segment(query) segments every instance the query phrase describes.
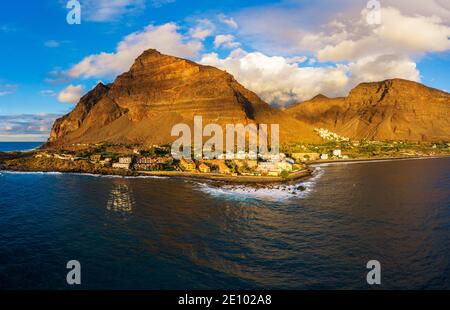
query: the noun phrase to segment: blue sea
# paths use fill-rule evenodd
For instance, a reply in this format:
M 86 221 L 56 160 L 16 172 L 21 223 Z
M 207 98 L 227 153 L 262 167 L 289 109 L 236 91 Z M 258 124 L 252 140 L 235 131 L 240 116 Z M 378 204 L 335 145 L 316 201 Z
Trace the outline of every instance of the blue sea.
M 39 147 L 45 143 L 43 142 L 0 142 L 0 152 L 8 152 L 25 151 L 29 151 Z
M 316 166 L 313 178 L 299 183 L 260 187 L 238 186 L 171 178 L 131 178 L 55 173 L 24 173 L 2 172 L 0 178 L 0 289 L 74 289 L 66 284 L 66 263 L 77 259 L 81 265 L 81 289 L 371 289 L 366 280 L 368 260 L 378 260 L 381 265 L 381 289 L 450 289 L 450 158 L 434 159 L 342 164 L 327 164 Z

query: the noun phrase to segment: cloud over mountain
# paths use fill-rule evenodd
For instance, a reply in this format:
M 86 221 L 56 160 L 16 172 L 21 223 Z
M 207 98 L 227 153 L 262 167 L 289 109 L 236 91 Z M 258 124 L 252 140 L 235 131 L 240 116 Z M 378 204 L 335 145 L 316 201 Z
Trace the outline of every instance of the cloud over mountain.
M 64 103 L 73 103 L 71 104 L 77 103 L 80 98 L 82 97 L 84 88 L 82 85 L 69 85 L 58 94 L 58 101 Z
M 247 52 L 238 48 L 227 57 L 221 60 L 216 53 L 204 55 L 199 63 L 215 66 L 231 73 L 246 87 L 254 91 L 262 97 L 267 102 L 277 105 L 296 102 L 300 100 L 309 98 L 319 93 L 325 93 L 331 96 L 341 95 L 341 89 L 346 89 L 349 78 L 346 74 L 348 68 L 342 65 L 326 67 L 301 67 L 297 64 L 290 63 L 290 60 L 279 56 L 268 56 L 262 53 L 256 52 Z
M 127 70 L 138 56 L 144 51 L 150 48 L 156 48 L 161 51 L 168 54 L 188 58 L 194 58 L 202 47 L 201 42 L 194 40 L 190 40 L 177 31 L 178 27 L 175 23 L 169 23 L 159 26 L 149 25 L 141 31 L 135 32 L 128 35 L 121 41 L 118 44 L 115 52 L 104 52 L 87 56 L 77 64 L 72 67 L 67 73 L 72 77 L 82 77 L 86 78 L 97 77 L 112 77 Z
M 421 77 L 417 63 L 426 54 L 450 51 L 450 11 L 439 0 L 431 0 L 428 7 L 415 0 L 411 1 L 409 6 L 397 0 L 383 1 L 381 11 L 381 24 L 373 25 L 367 22 L 367 1 L 356 1 L 343 0 L 338 6 L 334 1 L 323 0 L 305 8 L 295 1 L 274 5 L 254 7 L 229 15 L 222 14 L 192 18 L 187 25 L 168 23 L 161 25 L 149 25 L 142 30 L 127 35 L 118 43 L 115 51 L 88 55 L 66 72 L 73 78 L 111 78 L 127 70 L 137 56 L 149 48 L 155 48 L 166 54 L 182 57 L 224 69 L 233 74 L 238 81 L 274 105 L 284 105 L 297 101 L 306 100 L 321 92 L 329 96 L 343 96 L 358 83 L 398 78 L 420 81 Z M 265 22 L 270 15 L 272 23 Z M 214 49 L 221 51 L 215 54 Z M 226 49 L 231 50 L 228 55 Z

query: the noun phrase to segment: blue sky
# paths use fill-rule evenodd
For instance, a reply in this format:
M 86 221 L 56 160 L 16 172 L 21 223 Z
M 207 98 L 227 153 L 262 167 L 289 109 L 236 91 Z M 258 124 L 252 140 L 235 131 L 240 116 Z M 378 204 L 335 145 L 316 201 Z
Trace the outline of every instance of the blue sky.
M 398 77 L 419 81 L 427 85 L 444 90 L 450 90 L 450 4 L 443 0 L 420 1 L 383 0 L 379 11 L 367 7 L 368 1 L 332 0 L 307 1 L 293 0 L 277 1 L 245 0 L 198 1 L 176 0 L 81 0 L 81 25 L 69 25 L 65 19 L 68 12 L 66 0 L 42 0 L 38 1 L 3 1 L 0 13 L 0 127 L 0 140 L 45 140 L 55 118 L 70 111 L 80 96 L 94 86 L 98 81 L 111 82 L 117 74 L 126 70 L 137 55 L 147 48 L 156 48 L 160 51 L 222 68 L 230 72 L 242 83 L 273 105 L 280 106 L 308 99 L 318 93 L 334 96 L 344 95 L 359 82 Z M 367 16 L 380 11 L 381 22 L 374 25 L 367 24 Z

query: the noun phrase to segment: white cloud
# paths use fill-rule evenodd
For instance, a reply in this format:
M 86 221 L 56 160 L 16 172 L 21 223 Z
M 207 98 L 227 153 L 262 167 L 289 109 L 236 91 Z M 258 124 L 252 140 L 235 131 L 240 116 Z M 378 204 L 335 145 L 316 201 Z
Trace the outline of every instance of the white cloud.
M 360 82 L 376 81 L 393 78 L 403 78 L 420 82 L 420 74 L 415 62 L 427 53 L 450 50 L 449 40 L 450 32 L 450 18 L 438 0 L 430 0 L 433 8 L 424 11 L 423 15 L 414 10 L 425 7 L 415 0 L 411 0 L 413 10 L 405 4 L 398 4 L 399 9 L 386 6 L 399 1 L 389 0 L 383 2 L 381 25 L 369 25 L 366 20 L 366 1 L 358 0 L 361 5 L 355 5 L 353 0 L 342 0 L 339 5 L 332 1 L 322 0 L 305 9 L 301 8 L 289 9 L 271 6 L 264 9 L 251 9 L 233 15 L 239 23 L 223 14 L 217 16 L 220 22 L 230 28 L 239 30 L 229 34 L 217 23 L 217 27 L 208 19 L 198 19 L 186 35 L 181 34 L 176 24 L 170 23 L 159 26 L 148 26 L 143 30 L 126 36 L 118 45 L 115 52 L 89 55 L 67 72 L 72 77 L 109 77 L 128 70 L 135 58 L 148 48 L 155 48 L 166 54 L 186 58 L 195 59 L 202 48 L 202 41 L 219 30 L 223 33 L 214 37 L 214 48 L 236 49 L 243 40 L 256 51 L 249 53 L 240 49 L 234 50 L 228 57 L 220 58 L 215 52 L 201 56 L 201 63 L 219 67 L 233 74 L 239 82 L 273 104 L 283 104 L 308 99 L 320 93 L 330 96 L 343 96 Z M 269 15 L 274 22 L 266 23 Z
M 193 29 L 192 27 L 189 31 L 189 34 L 192 38 L 200 40 L 203 40 L 213 34 L 215 30 L 215 26 L 214 25 L 210 20 L 206 19 L 200 19 L 196 21 L 196 25 Z
M 216 49 L 222 47 L 224 47 L 230 49 L 240 46 L 240 43 L 234 41 L 235 39 L 233 35 L 217 35 L 215 38 L 214 42 L 214 46 Z
M 48 97 L 46 96 L 51 97 L 58 95 L 52 90 L 42 90 L 39 92 L 41 96 Z
M 307 99 L 319 93 L 331 96 L 343 96 L 360 82 L 377 81 L 394 78 L 401 78 L 417 81 L 422 79 L 416 64 L 424 55 L 450 51 L 450 4 L 447 0 L 411 1 L 393 0 L 381 1 L 382 7 L 381 11 L 382 23 L 378 25 L 370 25 L 367 21 L 367 0 L 319 0 L 305 6 L 300 5 L 298 1 L 288 1 L 246 9 L 232 14 L 239 23 L 239 30 L 235 35 L 240 42 L 244 42 L 260 53 L 234 53 L 223 59 L 214 54 L 205 55 L 203 61 L 219 66 L 234 74 L 237 80 L 260 95 L 267 101 L 275 102 Z M 283 55 L 283 57 L 270 57 L 266 55 Z
M 82 14 L 82 18 L 89 21 L 98 22 L 105 22 L 116 21 L 120 20 L 123 16 L 127 15 L 134 14 L 141 12 L 145 9 L 145 0 L 81 0 Z
M 260 95 L 266 101 L 275 105 L 283 105 L 308 99 L 320 93 L 323 93 L 330 96 L 336 96 L 341 95 L 342 91 L 346 89 L 349 79 L 347 75 L 347 67 L 342 65 L 318 68 L 312 67 L 300 67 L 296 64 L 291 64 L 286 58 L 278 56 L 268 56 L 258 52 L 248 53 L 238 48 L 230 54 L 226 59 L 220 59 L 216 53 L 207 54 L 203 56 L 201 63 L 215 66 L 221 68 L 234 75 L 236 79 L 246 87 Z
M 401 50 L 408 52 L 441 52 L 450 49 L 450 27 L 444 24 L 441 18 L 434 16 L 427 17 L 418 15 L 412 16 L 403 15 L 399 10 L 392 8 L 386 8 L 381 10 L 382 16 L 382 26 L 374 30 L 375 34 L 379 37 L 381 42 L 387 42 L 395 46 L 399 45 Z
M 48 139 L 49 135 L 47 134 L 42 135 L 38 134 L 18 134 L 20 135 L 12 134 L 0 134 L 0 141 L 5 142 L 44 142 Z
M 58 101 L 62 102 L 63 103 L 77 103 L 82 96 L 83 91 L 84 89 L 83 85 L 69 85 L 69 86 L 62 90 L 58 95 Z
M 0 141 L 45 141 L 47 138 L 53 123 L 60 115 L 43 113 L 41 114 L 31 114 L 9 115 L 0 115 Z
M 219 21 L 224 24 L 233 29 L 237 29 L 238 27 L 238 25 L 236 21 L 231 17 L 227 17 L 227 16 L 223 14 L 219 14 L 218 17 Z
M 400 9 L 403 13 L 411 15 L 434 16 L 438 16 L 445 22 L 450 22 L 450 2 L 447 0 L 429 0 L 425 1 L 421 0 L 411 0 L 407 1 L 401 0 L 385 0 L 382 2 L 386 1 L 384 6 L 391 6 Z
M 401 56 L 393 55 L 383 55 L 383 56 L 363 58 L 356 62 L 350 64 L 349 69 L 352 75 L 352 79 L 351 84 L 354 85 L 364 82 L 372 82 L 396 78 L 401 78 L 416 81 L 420 81 L 420 74 L 414 62 L 406 58 L 402 58 Z
M 72 77 L 83 77 L 87 78 L 94 77 L 110 77 L 128 70 L 131 66 L 136 58 L 146 50 L 153 47 L 163 53 L 180 57 L 189 58 L 194 58 L 202 47 L 201 42 L 194 40 L 186 41 L 186 37 L 177 32 L 177 25 L 173 23 L 168 23 L 160 26 L 154 26 L 152 25 L 145 27 L 143 31 L 133 33 L 127 36 L 118 44 L 115 52 L 111 53 L 104 52 L 85 57 L 82 61 L 74 66 L 68 71 L 68 75 Z
M 366 12 L 367 0 L 319 0 L 310 3 L 306 6 L 300 5 L 300 1 L 286 1 L 275 4 L 246 9 L 233 15 L 239 23 L 239 39 L 256 49 L 269 54 L 292 54 L 305 53 L 313 55 L 329 46 L 331 48 L 338 47 L 342 42 L 342 49 L 335 51 L 336 55 L 333 59 L 339 59 L 348 47 L 352 52 L 346 60 L 355 61 L 357 57 L 374 56 L 373 51 L 386 54 L 401 53 L 405 56 L 413 57 L 417 53 L 439 52 L 448 49 L 448 30 L 450 26 L 450 2 L 446 0 L 386 0 L 380 1 L 382 6 L 382 24 L 378 26 L 369 25 L 366 20 Z M 321 56 L 326 59 L 326 54 L 324 50 Z
M 173 3 L 177 0 L 151 0 L 152 6 L 158 8 L 164 6 L 164 5 Z
M 3 96 L 9 95 L 15 93 L 17 91 L 18 85 L 12 84 L 0 84 L 0 97 Z
M 45 78 L 44 81 L 49 84 L 56 85 L 66 84 L 66 83 L 70 82 L 70 77 L 67 72 L 63 71 L 61 67 L 57 67 L 48 73 L 48 77 Z
M 411 55 L 418 55 L 430 52 L 442 52 L 450 49 L 450 27 L 442 23 L 442 20 L 436 16 L 429 17 L 416 15 L 412 16 L 403 15 L 398 9 L 389 7 L 381 9 L 382 23 L 369 31 L 363 32 L 364 29 L 358 29 L 363 34 L 353 33 L 346 29 L 334 34 L 336 37 L 339 33 L 341 38 L 336 38 L 335 42 L 327 45 L 318 51 L 318 58 L 322 61 L 350 61 L 362 57 L 384 55 L 388 54 Z M 365 14 L 364 10 L 359 24 L 364 26 Z M 354 24 L 347 27 L 355 29 Z M 365 25 L 366 29 L 371 26 Z M 318 34 L 315 39 L 320 37 Z
M 6 24 L 2 24 L 4 25 L 0 25 L 0 32 L 7 33 L 15 32 L 16 30 L 16 28 L 12 27 L 13 26 Z
M 58 41 L 54 40 L 49 40 L 45 42 L 44 41 L 44 45 L 47 47 L 51 48 L 55 48 L 60 46 L 60 43 Z
M 299 63 L 303 63 L 307 61 L 308 59 L 308 57 L 304 56 L 296 56 L 288 58 L 285 60 L 290 64 Z
M 257 52 L 249 53 L 237 48 L 227 57 L 222 59 L 215 53 L 205 54 L 201 60 L 201 64 L 216 66 L 234 75 L 236 79 L 246 87 L 260 95 L 264 100 L 274 105 L 284 105 L 309 99 L 320 93 L 332 97 L 345 96 L 351 88 L 362 82 L 379 81 L 392 78 L 402 78 L 417 81 L 421 79 L 415 63 L 405 58 L 400 58 L 396 55 L 365 58 L 345 65 L 339 64 L 323 67 L 304 66 L 287 58 L 279 56 L 270 56 Z M 300 55 L 298 58 L 303 59 Z

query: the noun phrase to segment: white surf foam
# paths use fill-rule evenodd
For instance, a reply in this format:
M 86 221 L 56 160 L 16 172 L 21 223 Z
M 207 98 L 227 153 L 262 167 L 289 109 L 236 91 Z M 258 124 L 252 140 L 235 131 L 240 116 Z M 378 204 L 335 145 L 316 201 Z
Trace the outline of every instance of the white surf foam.
M 304 198 L 311 194 L 314 190 L 314 188 L 318 181 L 324 173 L 323 169 L 319 167 L 316 167 L 311 178 L 307 180 L 292 184 L 269 185 L 262 187 L 257 187 L 249 185 L 219 185 L 219 186 L 209 183 L 198 183 L 198 189 L 206 193 L 216 197 L 222 197 L 230 199 L 243 200 L 252 199 L 257 200 L 276 201 L 297 198 Z
M 50 172 L 28 171 L 13 171 L 5 170 L 0 173 L 1 174 L 10 174 L 33 175 L 68 175 L 89 177 L 100 178 L 109 178 L 132 179 L 165 179 L 169 177 L 161 176 L 132 176 L 110 175 L 105 175 L 86 173 L 82 173 L 60 172 Z
M 10 174 L 27 175 L 61 175 L 65 173 L 60 172 L 47 172 L 29 171 L 13 171 L 5 170 L 0 173 L 5 174 Z

